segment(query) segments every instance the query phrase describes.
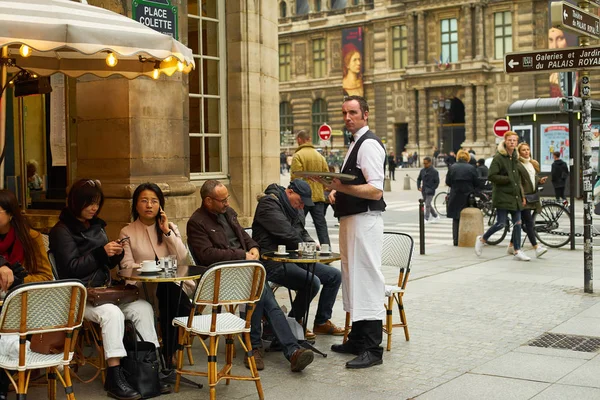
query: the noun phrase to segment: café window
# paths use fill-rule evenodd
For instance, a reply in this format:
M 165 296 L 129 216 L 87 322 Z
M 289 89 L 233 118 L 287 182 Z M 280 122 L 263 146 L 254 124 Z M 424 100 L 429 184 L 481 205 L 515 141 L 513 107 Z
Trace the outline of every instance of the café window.
M 226 94 L 225 81 L 226 75 L 225 54 L 226 50 L 225 31 L 225 0 L 189 0 L 188 5 L 188 47 L 193 51 L 196 64 L 196 68 L 189 73 L 189 129 L 190 151 L 190 175 L 192 179 L 222 178 L 227 176 L 227 147 Z
M 325 58 L 325 39 L 321 38 L 312 41 L 313 65 L 313 78 L 321 78 L 325 76 L 326 61 Z
M 451 19 L 445 19 L 441 20 L 441 62 L 444 63 L 448 62 L 453 63 L 458 61 L 458 42 L 457 21 L 456 17 Z
M 279 45 L 279 80 L 282 82 L 289 81 L 291 73 L 291 43 L 283 43 Z
M 495 59 L 502 59 L 505 53 L 512 51 L 512 19 L 510 10 L 505 12 L 499 12 L 494 14 L 495 34 L 494 32 L 495 46 L 494 50 L 495 52 Z
M 407 29 L 406 25 L 392 27 L 392 69 L 401 69 L 406 67 L 407 63 Z
M 313 102 L 312 109 L 312 139 L 313 143 L 319 143 L 319 137 L 318 133 L 319 127 L 323 124 L 327 122 L 328 117 L 327 110 L 327 106 L 326 102 L 322 99 L 317 99 Z

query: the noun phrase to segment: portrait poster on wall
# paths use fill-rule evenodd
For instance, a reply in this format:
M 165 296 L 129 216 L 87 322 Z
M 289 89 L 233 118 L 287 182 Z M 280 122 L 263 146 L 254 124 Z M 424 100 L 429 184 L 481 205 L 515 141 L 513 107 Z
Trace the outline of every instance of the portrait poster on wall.
M 344 96 L 356 95 L 360 96 L 364 96 L 363 79 L 363 27 L 356 27 L 342 30 L 342 65 L 343 79 L 342 83 Z
M 530 149 L 531 153 L 531 157 L 535 159 L 535 155 L 534 154 L 535 150 L 533 140 L 533 125 L 516 125 L 512 127 L 513 131 L 517 133 L 519 137 L 519 143 L 525 142 L 529 144 Z
M 551 20 L 551 13 L 548 12 L 548 49 L 557 49 L 569 47 L 578 46 L 578 38 L 576 34 L 567 31 L 552 27 Z M 549 77 L 549 83 L 550 97 L 568 97 L 568 72 L 552 72 Z M 574 70 L 572 75 L 574 96 L 578 96 L 577 75 Z M 559 0 L 548 0 L 548 11 L 551 8 L 551 3 Z M 565 0 L 569 3 L 577 6 L 577 2 L 572 0 Z
M 569 129 L 568 124 L 542 124 L 540 127 L 540 153 L 539 157 L 541 172 L 550 172 L 553 161 L 553 153 L 557 150 L 560 154 L 560 158 L 567 161 L 570 157 L 569 152 Z

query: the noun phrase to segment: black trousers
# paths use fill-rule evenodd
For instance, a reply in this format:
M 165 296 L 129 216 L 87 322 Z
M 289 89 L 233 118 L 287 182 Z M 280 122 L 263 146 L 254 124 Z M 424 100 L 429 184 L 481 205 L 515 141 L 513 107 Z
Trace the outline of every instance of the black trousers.
M 459 227 L 460 219 L 458 218 L 453 218 L 452 230 L 453 240 L 453 244 L 454 246 L 458 246 L 459 231 Z
M 159 306 L 159 321 L 163 343 L 163 355 L 168 368 L 171 366 L 171 359 L 176 350 L 178 341 L 178 328 L 172 325 L 172 321 L 175 317 L 184 316 L 189 316 L 192 306 L 191 302 L 186 294 L 179 285 L 171 282 L 166 283 L 159 283 L 157 287 L 157 295 Z
M 555 187 L 555 196 L 556 200 L 561 200 L 565 199 L 565 194 L 564 196 L 565 188 L 566 187 Z
M 382 341 L 383 334 L 382 329 L 383 322 L 380 320 L 362 320 L 352 322 L 352 328 L 349 334 L 347 345 L 353 348 L 359 352 L 359 354 L 365 351 L 369 351 L 374 356 L 382 360 L 383 349 L 380 345 Z

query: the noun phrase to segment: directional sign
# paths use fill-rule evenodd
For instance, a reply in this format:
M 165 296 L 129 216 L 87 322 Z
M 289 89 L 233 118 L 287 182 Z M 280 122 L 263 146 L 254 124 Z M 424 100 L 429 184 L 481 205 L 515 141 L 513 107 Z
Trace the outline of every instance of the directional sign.
M 576 70 L 581 69 L 587 69 L 600 67 L 600 46 L 592 46 L 588 47 L 575 47 L 553 50 L 546 50 L 527 52 L 506 53 L 504 60 L 504 69 L 506 73 L 537 73 L 547 71 Z
M 559 28 L 563 28 L 581 35 L 585 35 L 594 38 L 600 38 L 600 18 L 596 15 L 592 14 L 569 3 L 562 1 L 560 2 L 553 2 L 551 5 L 551 14 L 552 26 Z
M 510 122 L 505 119 L 500 119 L 496 120 L 493 126 L 493 130 L 494 134 L 498 137 L 503 137 L 506 132 L 510 131 L 511 127 Z
M 325 141 L 329 140 L 329 139 L 331 136 L 332 130 L 330 126 L 326 124 L 324 124 L 319 127 L 318 133 L 321 139 Z

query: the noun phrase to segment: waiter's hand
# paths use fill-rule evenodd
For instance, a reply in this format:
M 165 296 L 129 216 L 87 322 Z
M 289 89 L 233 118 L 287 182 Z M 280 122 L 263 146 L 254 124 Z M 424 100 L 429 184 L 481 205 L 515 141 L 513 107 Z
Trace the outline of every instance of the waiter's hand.
M 335 199 L 336 191 L 334 190 L 332 190 L 329 195 L 328 198 L 330 204 L 335 204 Z
M 258 260 L 259 258 L 259 252 L 257 248 L 255 247 L 251 249 L 246 253 L 246 260 Z
M 13 272 L 10 268 L 6 266 L 2 266 L 1 268 L 0 266 L 0 287 L 3 291 L 7 291 L 12 285 L 14 281 L 14 276 Z
M 343 185 L 341 181 L 339 179 L 335 178 L 334 178 L 329 185 L 329 189 L 330 188 L 333 190 L 338 191 Z

